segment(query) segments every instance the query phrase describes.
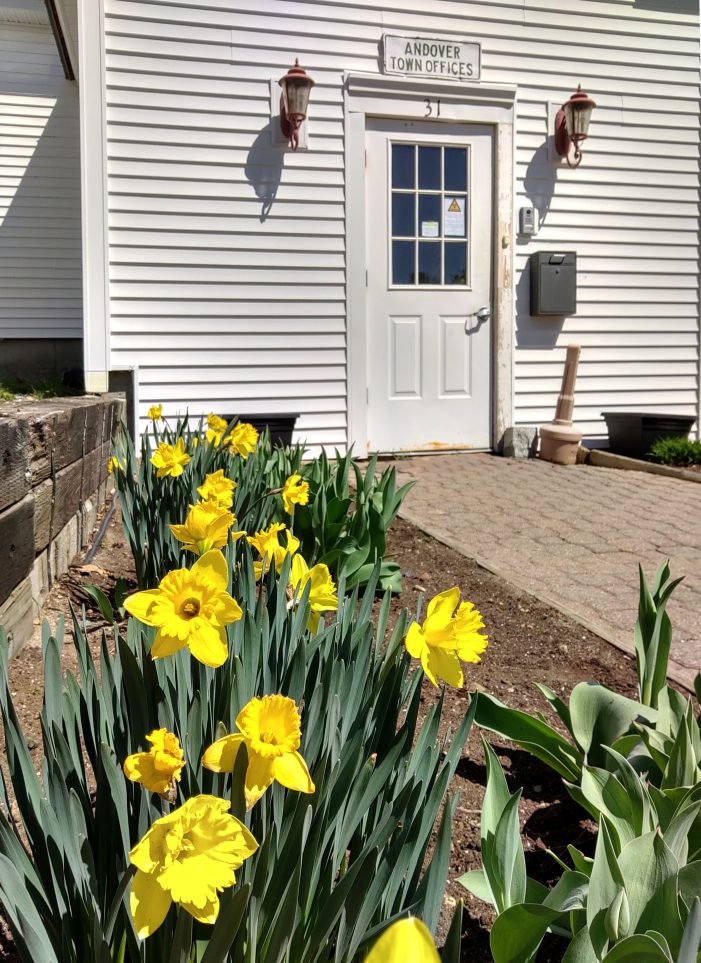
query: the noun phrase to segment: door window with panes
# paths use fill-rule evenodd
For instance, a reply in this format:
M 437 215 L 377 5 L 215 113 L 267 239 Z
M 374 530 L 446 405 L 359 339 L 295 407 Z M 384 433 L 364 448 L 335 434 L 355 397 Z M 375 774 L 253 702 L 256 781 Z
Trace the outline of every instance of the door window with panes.
M 470 284 L 468 255 L 469 235 L 469 183 L 470 148 L 410 143 L 391 143 L 390 199 L 391 222 L 390 287 L 457 287 L 468 288 Z

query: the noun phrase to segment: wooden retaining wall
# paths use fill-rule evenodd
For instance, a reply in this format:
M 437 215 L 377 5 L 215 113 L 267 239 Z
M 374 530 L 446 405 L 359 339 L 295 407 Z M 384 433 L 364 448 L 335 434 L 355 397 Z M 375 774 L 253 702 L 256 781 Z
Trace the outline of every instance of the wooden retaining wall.
M 125 401 L 121 396 L 107 395 L 99 397 L 49 399 L 45 401 L 16 401 L 0 404 L 0 623 L 10 635 L 11 654 L 15 655 L 31 636 L 41 606 L 54 580 L 66 571 L 74 557 L 89 541 L 97 516 L 111 486 L 106 468 L 115 431 L 125 416 Z

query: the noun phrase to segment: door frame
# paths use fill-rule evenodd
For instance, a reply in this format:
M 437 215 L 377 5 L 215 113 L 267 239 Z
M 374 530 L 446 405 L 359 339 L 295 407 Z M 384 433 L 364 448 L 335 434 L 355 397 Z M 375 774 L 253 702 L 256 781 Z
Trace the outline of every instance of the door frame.
M 368 454 L 367 423 L 368 378 L 367 347 L 366 227 L 365 144 L 367 118 L 422 121 L 433 119 L 425 112 L 440 99 L 440 118 L 434 122 L 487 124 L 494 127 L 493 249 L 492 266 L 492 365 L 491 436 L 493 449 L 500 450 L 505 429 L 512 424 L 514 315 L 513 271 L 514 125 L 517 87 L 503 85 L 461 84 L 401 78 L 375 74 L 346 73 L 344 77 L 344 96 L 346 195 L 346 264 L 348 443 L 359 458 Z

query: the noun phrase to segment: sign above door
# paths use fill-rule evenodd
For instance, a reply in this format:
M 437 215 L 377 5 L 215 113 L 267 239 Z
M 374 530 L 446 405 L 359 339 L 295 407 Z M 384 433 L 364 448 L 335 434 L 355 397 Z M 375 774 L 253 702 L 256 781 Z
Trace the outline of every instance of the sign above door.
M 449 38 L 407 37 L 384 34 L 383 39 L 383 73 L 403 76 L 435 78 L 456 81 L 475 81 L 480 79 L 481 53 L 481 45 L 476 42 L 462 42 Z

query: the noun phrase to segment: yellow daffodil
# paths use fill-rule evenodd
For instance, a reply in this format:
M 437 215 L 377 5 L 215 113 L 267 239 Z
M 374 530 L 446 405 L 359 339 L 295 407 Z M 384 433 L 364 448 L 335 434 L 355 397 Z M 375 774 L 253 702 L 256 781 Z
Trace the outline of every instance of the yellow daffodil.
M 247 808 L 251 808 L 275 779 L 287 789 L 313 794 L 315 787 L 305 762 L 298 750 L 301 739 L 301 718 L 293 699 L 280 695 L 269 695 L 262 698 L 254 698 L 243 707 L 235 720 L 240 733 L 226 736 L 218 740 L 205 751 L 202 760 L 203 766 L 216 772 L 233 771 L 235 759 L 241 745 L 245 743 L 248 759 L 244 788 Z
M 109 474 L 115 473 L 113 472 L 118 471 L 125 472 L 125 466 L 113 455 L 109 459 L 106 466 L 106 469 Z
M 336 586 L 332 579 L 327 565 L 320 563 L 315 565 L 310 570 L 306 561 L 300 554 L 296 554 L 292 561 L 289 583 L 293 593 L 293 598 L 298 601 L 301 597 L 307 584 L 311 583 L 309 598 L 309 603 L 311 611 L 307 624 L 308 631 L 317 632 L 320 620 L 320 613 L 326 611 L 334 611 L 338 609 L 338 600 L 336 592 Z
M 193 434 L 190 440 L 193 450 L 199 446 L 200 440 L 199 436 L 197 434 Z
M 184 543 L 183 547 L 201 556 L 212 549 L 221 549 L 226 545 L 229 539 L 229 529 L 237 523 L 233 514 L 226 509 L 218 507 L 215 503 L 207 502 L 199 502 L 190 506 L 187 518 L 184 524 L 169 524 L 170 529 L 176 539 Z M 232 532 L 233 541 L 245 535 L 243 531 Z
M 413 917 L 407 917 L 396 922 L 387 928 L 372 948 L 365 963 L 440 963 L 440 959 L 430 933 L 424 923 Z
M 142 784 L 152 792 L 165 796 L 174 786 L 174 781 L 180 781 L 181 771 L 185 764 L 184 755 L 177 736 L 166 729 L 162 728 L 153 731 L 146 736 L 146 740 L 152 744 L 149 751 L 132 754 L 124 761 L 123 770 L 128 779 Z
M 236 487 L 236 482 L 226 477 L 223 468 L 211 474 L 207 474 L 204 483 L 196 490 L 203 501 L 212 502 L 221 508 L 230 509 L 233 505 L 233 493 Z
M 177 477 L 183 473 L 184 468 L 189 462 L 191 457 L 185 450 L 183 438 L 181 436 L 177 441 L 175 447 L 162 441 L 151 459 L 151 462 L 157 470 L 157 477 L 163 477 L 168 476 Z
M 201 556 L 190 569 L 175 570 L 167 574 L 156 589 L 137 592 L 125 601 L 125 609 L 143 623 L 157 627 L 158 631 L 150 654 L 155 658 L 166 657 L 187 646 L 192 656 L 207 665 L 217 667 L 224 663 L 228 653 L 226 625 L 238 621 L 242 616 L 241 607 L 227 592 L 229 576 L 226 560 L 220 551 L 212 550 Z
M 224 445 L 231 451 L 239 454 L 242 458 L 246 459 L 255 449 L 259 438 L 259 432 L 255 427 L 248 423 L 238 422 L 229 434 L 224 439 Z
M 150 407 L 147 412 L 147 417 L 154 422 L 161 420 L 162 416 L 162 411 L 163 407 L 162 404 L 157 404 Z
M 174 901 L 201 923 L 214 924 L 219 912 L 219 893 L 236 882 L 235 871 L 258 849 L 258 843 L 242 822 L 228 812 L 231 803 L 209 795 L 198 795 L 187 800 L 181 807 L 155 821 L 129 855 L 131 863 L 138 868 L 131 885 L 130 908 L 138 938 L 144 939 L 154 933 L 164 921 L 171 905 Z
M 206 433 L 206 440 L 216 447 L 220 445 L 225 432 L 228 426 L 228 422 L 215 414 L 211 413 L 207 415 L 208 429 Z
M 307 504 L 309 500 L 309 486 L 308 482 L 302 480 L 301 476 L 295 473 L 288 477 L 283 486 L 281 492 L 283 501 L 284 509 L 287 514 L 293 515 L 297 504 L 302 506 Z
M 254 571 L 256 579 L 260 578 L 264 567 L 267 572 L 274 563 L 277 572 L 279 572 L 287 554 L 294 555 L 298 550 L 300 542 L 286 527 L 283 523 L 272 523 L 267 530 L 260 530 L 253 536 L 248 536 L 247 540 L 260 554 L 262 561 L 254 562 Z M 286 542 L 284 546 L 280 544 L 279 536 L 282 532 L 286 532 Z
M 412 657 L 420 659 L 425 673 L 434 685 L 438 686 L 438 678 L 443 679 L 449 686 L 460 687 L 463 683 L 463 674 L 459 661 L 480 662 L 479 655 L 487 648 L 488 638 L 478 633 L 484 626 L 481 615 L 470 602 L 464 602 L 458 607 L 460 588 L 454 587 L 435 596 L 429 603 L 423 624 L 412 623 L 405 639 L 406 648 Z

